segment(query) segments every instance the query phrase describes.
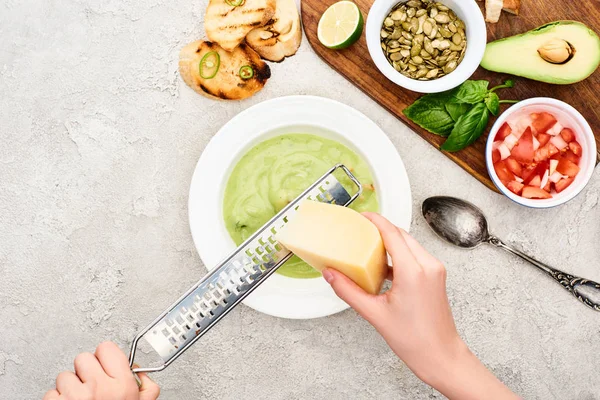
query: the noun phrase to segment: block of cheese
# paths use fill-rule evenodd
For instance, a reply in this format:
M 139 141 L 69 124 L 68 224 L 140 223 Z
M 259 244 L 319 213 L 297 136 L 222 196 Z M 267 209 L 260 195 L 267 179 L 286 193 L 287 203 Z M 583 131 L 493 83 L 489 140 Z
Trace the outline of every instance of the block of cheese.
M 320 271 L 328 267 L 335 269 L 347 276 L 366 291 L 372 294 L 379 293 L 387 273 L 386 254 L 382 239 L 376 226 L 359 213 L 346 207 L 307 200 L 301 203 L 297 212 L 276 236 L 277 240 L 284 246 L 314 268 Z

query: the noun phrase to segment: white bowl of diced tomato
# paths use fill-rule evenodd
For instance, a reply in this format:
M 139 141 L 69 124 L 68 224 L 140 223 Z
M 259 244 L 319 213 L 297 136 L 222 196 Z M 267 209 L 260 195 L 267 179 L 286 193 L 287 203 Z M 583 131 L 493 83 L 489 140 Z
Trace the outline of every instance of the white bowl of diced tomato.
M 590 180 L 597 160 L 596 143 L 592 130 L 586 120 L 578 111 L 568 104 L 552 98 L 533 98 L 519 102 L 512 106 L 497 119 L 490 132 L 486 147 L 486 162 L 489 175 L 496 186 L 503 194 L 519 204 L 534 208 L 549 208 L 565 203 L 581 192 Z

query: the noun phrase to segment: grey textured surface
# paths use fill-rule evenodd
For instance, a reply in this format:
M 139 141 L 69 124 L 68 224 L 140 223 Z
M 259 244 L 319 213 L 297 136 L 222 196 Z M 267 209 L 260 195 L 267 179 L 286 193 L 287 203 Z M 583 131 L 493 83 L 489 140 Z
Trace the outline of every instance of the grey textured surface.
M 517 259 L 490 247 L 468 252 L 446 246 L 429 231 L 419 213 L 419 205 L 427 196 L 445 194 L 469 199 L 486 210 L 496 234 L 551 263 L 580 275 L 600 281 L 600 170 L 580 197 L 557 209 L 544 211 L 527 210 L 486 189 L 321 62 L 305 42 L 294 58 L 272 66 L 273 76 L 264 90 L 252 99 L 237 103 L 213 102 L 194 93 L 181 82 L 177 72 L 177 51 L 186 43 L 203 36 L 204 1 L 55 1 L 51 2 L 4 0 L 0 5 L 0 261 L 0 399 L 36 399 L 53 386 L 56 373 L 71 367 L 74 356 L 109 338 L 126 349 L 134 333 L 205 272 L 190 237 L 187 219 L 187 192 L 193 168 L 208 141 L 225 122 L 242 110 L 265 99 L 292 94 L 313 94 L 340 100 L 367 114 L 387 132 L 406 163 L 414 194 L 413 234 L 447 265 L 449 294 L 460 333 L 472 348 L 501 379 L 526 399 L 600 399 L 600 315 L 582 306 L 550 279 Z M 426 399 L 443 397 L 414 377 L 372 329 L 351 310 L 320 320 L 291 321 L 267 317 L 242 305 L 167 371 L 153 376 L 162 385 L 164 399 L 204 398 L 308 399 Z

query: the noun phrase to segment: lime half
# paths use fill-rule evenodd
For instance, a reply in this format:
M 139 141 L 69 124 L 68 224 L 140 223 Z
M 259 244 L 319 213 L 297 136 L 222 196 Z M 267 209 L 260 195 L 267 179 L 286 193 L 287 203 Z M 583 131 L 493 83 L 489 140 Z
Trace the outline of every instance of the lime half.
M 362 15 L 355 2 L 344 0 L 333 4 L 324 12 L 319 21 L 318 28 L 318 40 L 325 46 L 332 49 L 340 49 L 347 48 L 358 40 L 362 32 L 364 23 Z

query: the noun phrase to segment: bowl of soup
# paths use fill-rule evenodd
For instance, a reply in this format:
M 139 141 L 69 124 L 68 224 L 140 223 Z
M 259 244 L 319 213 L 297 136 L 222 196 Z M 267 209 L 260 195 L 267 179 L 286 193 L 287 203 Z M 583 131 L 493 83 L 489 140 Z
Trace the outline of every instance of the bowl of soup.
M 200 157 L 191 182 L 188 206 L 191 233 L 200 257 L 208 270 L 215 267 L 266 222 L 334 165 L 340 163 L 348 167 L 359 180 L 364 193 L 349 206 L 356 210 L 380 212 L 397 225 L 408 230 L 412 214 L 410 187 L 407 175 L 397 150 L 383 131 L 367 117 L 350 107 L 328 99 L 310 96 L 292 96 L 270 100 L 253 106 L 239 114 L 222 127 L 209 143 Z M 341 311 L 349 307 L 338 298 L 319 273 L 294 256 L 244 300 L 244 304 L 269 315 L 287 318 L 317 318 Z

